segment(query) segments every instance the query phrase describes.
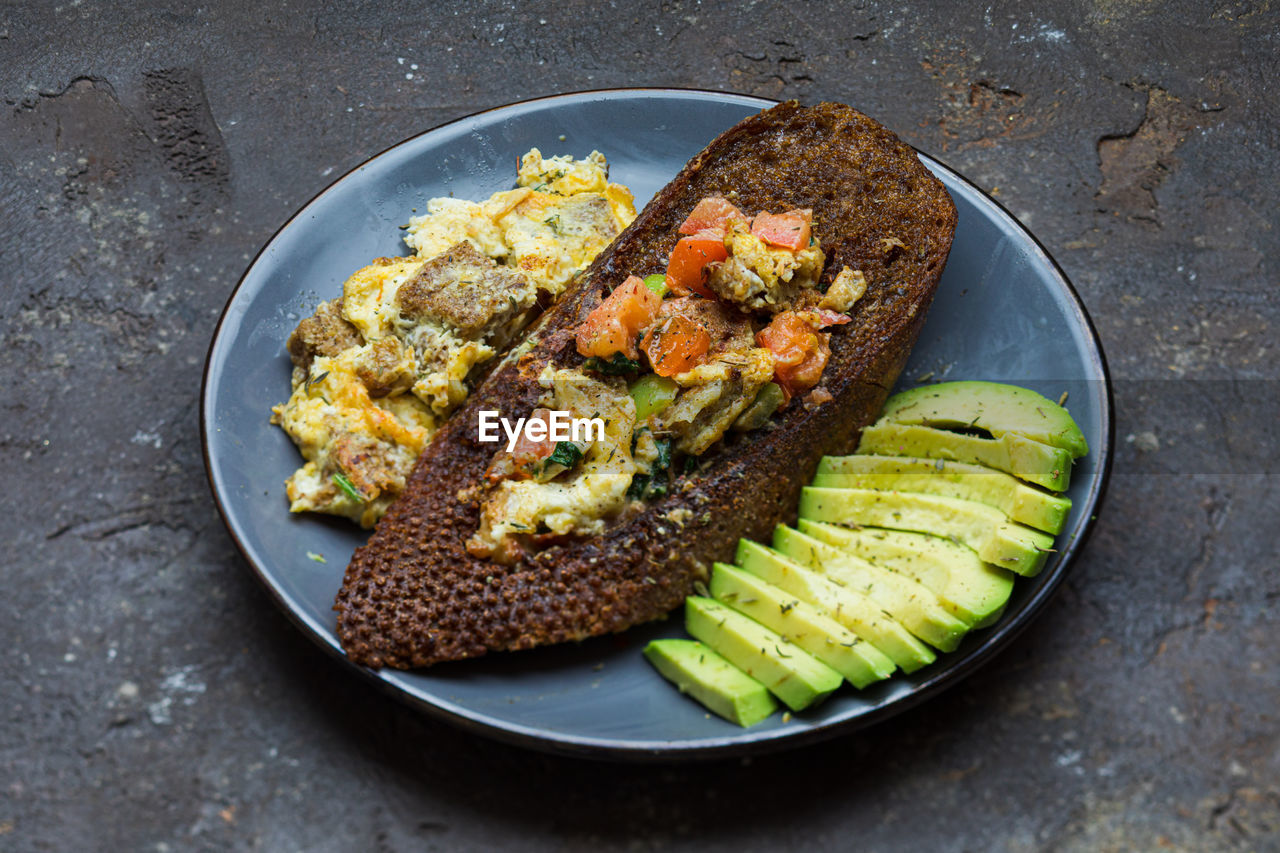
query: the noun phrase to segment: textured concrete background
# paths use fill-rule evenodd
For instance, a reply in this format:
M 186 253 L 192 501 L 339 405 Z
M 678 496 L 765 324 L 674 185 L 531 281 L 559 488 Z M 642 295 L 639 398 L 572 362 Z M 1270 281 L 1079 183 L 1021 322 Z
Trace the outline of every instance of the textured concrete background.
M 1271 609 L 1280 597 L 1277 539 L 1277 203 L 1280 180 L 1280 16 L 1266 3 L 1061 2 L 642 4 L 578 2 L 544 5 L 275 2 L 195 5 L 79 1 L 0 5 L 0 282 L 0 458 L 4 460 L 0 617 L 0 850 L 780 849 L 1083 850 L 1280 850 L 1280 656 Z M 1116 378 L 1119 459 L 1098 529 L 1060 597 L 1008 653 L 944 696 L 862 735 L 755 761 L 675 768 L 613 766 L 553 758 L 465 736 L 377 695 L 312 647 L 273 607 L 235 551 L 212 507 L 200 458 L 196 404 L 203 358 L 217 314 L 252 255 L 294 210 L 337 175 L 402 138 L 459 115 L 522 98 L 575 89 L 642 84 L 692 86 L 853 103 L 990 190 L 1035 231 L 1073 279 L 1097 323 Z

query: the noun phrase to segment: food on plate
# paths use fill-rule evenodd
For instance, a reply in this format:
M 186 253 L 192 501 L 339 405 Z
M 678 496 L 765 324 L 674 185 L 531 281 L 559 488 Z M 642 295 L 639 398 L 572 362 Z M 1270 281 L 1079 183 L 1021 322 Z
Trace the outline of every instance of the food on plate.
M 859 455 L 823 459 L 812 484 L 819 487 L 845 487 L 925 493 L 976 501 L 1001 510 L 1012 520 L 1054 534 L 1061 532 L 1071 505 L 1070 499 L 1049 493 L 1018 480 L 1013 476 L 981 466 L 942 459 Z
M 701 642 L 679 639 L 652 640 L 644 649 L 644 655 L 664 677 L 673 682 L 682 693 L 687 693 L 719 715 L 744 727 L 748 727 L 770 716 L 778 706 L 768 689 Z
M 981 381 L 954 381 L 930 385 L 924 385 L 896 394 L 881 414 L 881 419 L 892 423 L 915 424 L 951 429 L 981 430 L 997 438 L 1012 433 L 1069 451 L 1073 459 L 1087 455 L 1088 447 L 1082 432 L 1065 408 L 1031 389 L 1000 383 Z
M 722 563 L 715 563 L 709 588 L 712 597 L 769 628 L 834 669 L 857 688 L 889 677 L 897 667 L 886 655 L 811 605 L 738 568 Z
M 517 189 L 499 192 L 483 203 L 440 197 L 427 203 L 427 213 L 411 220 L 405 240 L 416 256 L 377 259 L 345 280 L 342 297 L 322 303 L 290 336 L 287 347 L 294 366 L 290 399 L 273 409 L 273 418 L 298 446 L 306 462 L 285 484 L 292 510 L 334 513 L 371 527 L 401 491 L 419 453 L 443 421 L 459 406 L 497 357 L 515 343 L 542 306 L 552 301 L 636 215 L 629 189 L 607 181 L 607 163 L 599 151 L 580 161 L 567 156 L 544 158 L 535 147 L 521 159 Z
M 336 604 L 339 637 L 350 658 L 365 665 L 409 667 L 590 637 L 660 617 L 679 604 L 743 536 L 765 536 L 793 510 L 800 488 L 823 455 L 850 452 L 859 429 L 878 412 L 918 333 L 950 247 L 956 216 L 950 197 L 908 146 L 870 119 L 843 105 L 786 103 L 737 124 L 695 157 L 538 320 L 519 346 L 502 359 L 427 445 L 400 495 L 348 567 Z M 604 421 L 606 434 L 589 443 L 532 441 L 508 450 L 477 441 L 481 411 L 497 411 L 514 423 L 546 409 Z
M 820 702 L 841 685 L 843 679 L 839 673 L 770 629 L 713 599 L 691 595 L 686 601 L 686 628 L 691 635 L 719 653 L 729 662 L 761 683 L 791 710 L 798 711 Z
M 936 654 L 892 617 L 862 590 L 850 588 L 794 561 L 768 547 L 743 538 L 738 544 L 734 563 L 744 570 L 812 605 L 881 651 L 905 672 L 911 673 L 936 660 Z
M 1039 486 L 1056 491 L 1065 490 L 1069 485 L 1072 457 L 1070 451 L 1030 439 L 1008 431 L 999 438 L 991 438 L 927 426 L 879 422 L 863 430 L 857 453 L 934 458 L 981 465 L 1000 470 Z
M 891 491 L 885 492 L 868 489 L 808 488 L 802 492 L 799 510 L 801 517 L 816 521 L 901 529 L 952 537 L 974 550 L 985 561 L 1024 576 L 1033 576 L 1039 572 L 1052 548 L 1053 536 L 1012 522 L 998 510 L 976 502 L 934 495 Z
M 1053 535 L 1063 528 L 1071 501 L 983 466 L 937 459 L 864 455 L 851 456 L 823 458 L 812 486 L 801 495 L 798 527 L 776 526 L 770 547 L 743 538 L 738 545 L 736 568 L 717 564 L 711 582 L 711 596 L 738 615 L 737 633 L 751 635 L 740 619 L 750 619 L 813 654 L 858 688 L 891 675 L 895 663 L 908 673 L 932 662 L 937 651 L 954 651 L 969 631 L 998 621 L 1012 593 L 1014 573 L 1035 575 L 1052 549 Z M 1068 413 L 1050 408 L 1046 399 L 1027 389 L 985 382 L 964 382 L 913 389 L 890 397 L 876 425 L 909 426 L 964 436 L 975 429 L 1004 438 L 1024 433 L 1081 450 L 1084 437 Z M 868 651 L 883 655 L 887 668 L 868 672 Z M 940 457 L 952 448 L 943 440 L 931 446 Z M 690 634 L 706 626 L 685 625 Z M 895 418 L 923 423 L 893 424 Z M 1044 414 L 1055 413 L 1046 428 Z
M 971 626 L 945 609 L 936 595 L 924 585 L 914 579 L 883 568 L 780 524 L 775 530 L 772 544 L 777 551 L 799 564 L 818 571 L 840 584 L 865 591 L 867 596 L 914 635 L 941 651 L 953 651 Z
M 960 543 L 934 535 L 875 528 L 848 528 L 801 519 L 797 529 L 813 538 L 849 552 L 869 562 L 918 581 L 937 595 L 940 603 L 958 617 L 976 628 L 987 626 L 1002 613 L 1012 591 L 1014 575 L 1006 570 L 982 561 L 976 552 Z

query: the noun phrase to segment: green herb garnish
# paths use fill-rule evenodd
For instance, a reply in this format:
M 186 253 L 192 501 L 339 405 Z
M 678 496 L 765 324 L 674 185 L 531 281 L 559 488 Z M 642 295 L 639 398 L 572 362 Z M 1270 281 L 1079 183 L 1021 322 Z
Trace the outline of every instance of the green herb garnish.
M 357 489 L 349 478 L 343 472 L 335 472 L 330 479 L 350 498 L 363 503 L 365 499 L 362 493 Z
M 647 500 L 665 496 L 669 490 L 671 459 L 672 454 L 670 439 L 655 439 L 656 457 L 649 474 L 635 474 L 627 493 L 629 499 Z
M 660 471 L 665 472 L 669 470 L 671 466 L 671 443 L 669 439 L 655 439 L 655 444 L 657 452 L 657 456 L 652 473 L 656 473 Z
M 585 368 L 605 375 L 620 375 L 638 372 L 641 366 L 638 362 L 627 357 L 622 352 L 614 353 L 609 359 L 603 359 L 597 356 L 589 357 L 584 363 Z
M 308 374 L 308 378 L 304 381 L 304 390 L 310 391 L 309 390 L 312 384 L 322 382 L 329 375 L 329 371 L 325 371 L 317 376 L 313 377 Z
M 566 468 L 572 468 L 583 456 L 583 450 L 571 441 L 559 441 L 552 452 L 544 462 L 544 466 L 552 464 L 559 464 Z

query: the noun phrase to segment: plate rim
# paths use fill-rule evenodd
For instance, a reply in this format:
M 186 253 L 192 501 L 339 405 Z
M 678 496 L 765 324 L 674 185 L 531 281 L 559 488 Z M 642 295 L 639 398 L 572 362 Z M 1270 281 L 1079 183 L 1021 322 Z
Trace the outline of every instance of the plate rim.
M 426 714 L 473 734 L 549 753 L 593 759 L 662 762 L 717 759 L 772 752 L 803 746 L 860 730 L 914 708 L 972 675 L 1006 649 L 1042 612 L 1055 595 L 1095 530 L 1098 513 L 1108 491 L 1114 454 L 1114 395 L 1110 371 L 1099 333 L 1074 284 L 1040 240 L 1012 212 L 966 176 L 931 155 L 912 146 L 923 162 L 946 172 L 1009 220 L 1040 254 L 1064 290 L 1077 321 L 1093 345 L 1088 360 L 1102 378 L 1100 416 L 1104 441 L 1098 451 L 1097 474 L 1083 503 L 1086 514 L 1078 534 L 1064 546 L 1053 572 L 1008 625 L 989 635 L 962 660 L 915 686 L 909 693 L 852 717 L 818 724 L 808 729 L 751 732 L 749 728 L 726 736 L 691 740 L 622 740 L 614 738 L 553 733 L 468 710 L 440 696 L 428 701 L 399 683 L 400 670 L 370 670 L 351 661 L 334 641 L 320 632 L 255 561 L 237 529 L 215 475 L 210 443 L 212 370 L 224 329 L 240 292 L 267 251 L 315 202 L 365 167 L 395 149 L 458 124 L 508 109 L 598 96 L 604 100 L 679 95 L 733 102 L 762 109 L 778 104 L 778 100 L 734 92 L 702 88 L 637 86 L 579 90 L 520 100 L 478 110 L 428 128 L 388 146 L 356 164 L 312 195 L 264 241 L 227 297 L 213 330 L 202 371 L 199 412 L 201 450 L 207 479 L 219 517 L 245 563 L 279 609 L 304 635 L 368 684 Z

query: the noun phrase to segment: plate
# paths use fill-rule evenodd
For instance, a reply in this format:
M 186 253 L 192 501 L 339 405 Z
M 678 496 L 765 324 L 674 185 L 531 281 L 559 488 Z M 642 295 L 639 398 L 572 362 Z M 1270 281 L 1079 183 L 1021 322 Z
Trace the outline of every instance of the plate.
M 969 674 L 1009 643 L 1048 602 L 1081 547 L 1102 494 L 1112 452 L 1111 399 L 1103 353 L 1087 314 L 1065 276 L 1032 235 L 999 205 L 958 174 L 922 154 L 921 159 L 947 186 L 960 213 L 953 248 L 926 325 L 902 379 L 984 379 L 1025 384 L 1056 400 L 1063 392 L 1092 449 L 1073 474 L 1073 509 L 1056 554 L 1038 577 L 1019 580 L 1004 616 L 994 627 L 972 633 L 959 649 L 913 675 L 900 675 L 865 690 L 843 689 L 817 709 L 743 729 L 716 718 L 664 683 L 639 652 L 652 637 L 684 635 L 679 617 L 576 644 L 505 654 L 416 672 L 357 670 L 425 711 L 474 731 L 542 749 L 601 757 L 673 759 L 747 753 L 806 742 L 863 727 L 924 700 Z M 580 157 L 597 148 L 609 157 L 612 179 L 630 186 L 641 206 L 718 133 L 773 101 L 717 92 L 648 89 L 585 92 L 528 101 L 476 114 L 423 133 L 378 155 L 334 182 L 288 221 L 261 251 L 235 289 L 215 331 L 205 371 L 201 421 L 206 466 L 219 511 L 247 562 L 286 613 L 324 649 L 342 658 L 332 604 L 351 553 L 368 535 L 344 521 L 289 513 L 282 483 L 301 462 L 294 445 L 268 418 L 270 408 L 288 397 L 290 364 L 283 344 L 296 323 L 321 301 L 338 295 L 346 277 L 374 257 L 407 254 L 398 226 L 433 196 L 479 199 L 514 185 L 516 158 L 531 147 Z

